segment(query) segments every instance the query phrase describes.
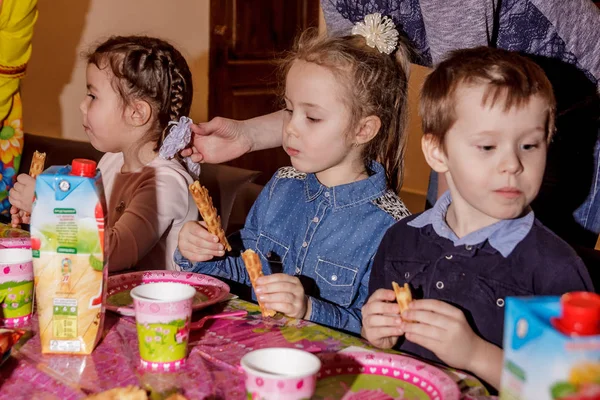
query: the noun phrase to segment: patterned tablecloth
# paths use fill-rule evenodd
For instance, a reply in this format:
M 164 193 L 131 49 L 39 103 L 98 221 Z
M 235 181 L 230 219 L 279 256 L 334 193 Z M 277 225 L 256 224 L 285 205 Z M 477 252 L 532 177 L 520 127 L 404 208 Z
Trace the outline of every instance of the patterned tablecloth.
M 209 320 L 202 330 L 193 332 L 190 338 L 190 349 L 188 361 L 184 370 L 176 373 L 155 373 L 141 372 L 137 369 L 138 351 L 136 327 L 133 319 L 107 312 L 103 339 L 91 356 L 41 355 L 39 339 L 35 332 L 37 321 L 33 321 L 31 337 L 16 350 L 9 360 L 0 367 L 0 399 L 58 399 L 65 400 L 85 398 L 88 394 L 131 384 L 148 387 L 158 391 L 166 391 L 175 387 L 180 388 L 188 399 L 246 399 L 242 372 L 238 368 L 241 357 L 251 350 L 268 347 L 295 347 L 315 353 L 339 351 L 350 346 L 368 347 L 361 339 L 305 321 L 279 316 L 272 319 L 263 319 L 256 305 L 239 299 L 196 313 L 194 320 L 205 314 L 231 310 L 243 309 L 248 311 L 247 317 L 215 320 Z M 454 371 L 446 371 L 460 386 L 463 399 L 490 399 L 484 387 L 472 376 Z

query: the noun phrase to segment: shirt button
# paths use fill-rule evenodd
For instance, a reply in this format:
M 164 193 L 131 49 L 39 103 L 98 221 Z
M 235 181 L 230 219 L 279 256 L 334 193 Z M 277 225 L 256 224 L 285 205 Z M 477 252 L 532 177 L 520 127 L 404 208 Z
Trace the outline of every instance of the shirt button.
M 466 250 L 470 251 L 472 248 L 472 246 L 470 245 L 466 245 L 465 248 Z
M 449 260 L 451 260 L 453 257 L 453 255 L 446 255 L 445 258 Z
M 438 281 L 436 284 L 436 288 L 441 290 L 442 289 L 444 288 L 444 283 L 442 281 Z
M 505 299 L 500 298 L 498 299 L 497 299 L 496 303 L 498 307 L 503 307 L 505 303 L 504 300 Z
M 302 243 L 302 247 L 305 248 L 309 245 L 308 244 L 306 241 Z
M 405 279 L 408 279 L 410 277 L 410 273 L 408 272 L 407 271 L 404 275 Z
M 266 253 L 266 258 L 270 258 L 272 256 L 272 252 L 270 251 Z
M 319 218 L 318 217 L 314 217 L 312 221 L 312 222 L 317 223 L 319 222 Z
M 295 271 L 296 274 L 300 274 L 300 268 L 296 268 Z
M 335 282 L 335 280 L 336 282 L 338 278 L 337 275 L 335 275 L 335 274 L 331 276 L 331 280 Z
M 324 196 L 328 198 L 329 196 L 330 198 L 330 193 L 329 192 L 325 192 Z

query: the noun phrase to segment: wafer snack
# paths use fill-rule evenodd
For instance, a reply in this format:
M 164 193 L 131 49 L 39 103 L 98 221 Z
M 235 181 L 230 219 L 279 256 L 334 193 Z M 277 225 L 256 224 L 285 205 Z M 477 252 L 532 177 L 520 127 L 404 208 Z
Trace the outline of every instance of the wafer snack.
M 231 251 L 232 249 L 226 238 L 225 233 L 222 227 L 220 216 L 217 215 L 217 211 L 213 204 L 212 199 L 208 194 L 208 190 L 199 183 L 199 181 L 196 181 L 188 187 L 200 213 L 204 221 L 206 222 L 208 231 L 212 234 L 216 235 L 219 239 L 219 241 L 227 251 Z
M 392 286 L 395 293 L 397 303 L 399 304 L 400 313 L 402 313 L 408 309 L 409 305 L 412 301 L 412 296 L 409 285 L 406 282 L 402 288 L 397 283 L 393 281 Z
M 250 278 L 253 288 L 256 288 L 256 280 L 263 275 L 262 269 L 262 265 L 259 257 L 257 253 L 250 249 L 248 249 L 242 253 L 242 258 L 244 262 L 246 268 L 249 274 Z M 261 312 L 263 317 L 273 317 L 277 312 L 273 310 L 267 310 L 262 303 L 258 301 Z
M 36 150 L 33 155 L 32 157 L 32 161 L 30 166 L 29 175 L 34 178 L 35 178 L 40 174 L 43 172 L 45 163 L 46 155 L 46 153 L 41 153 Z
M 46 153 L 41 153 L 36 150 L 33 154 L 29 172 L 29 175 L 34 178 L 43 172 L 46 158 Z M 29 217 L 30 214 L 27 212 L 25 212 L 25 216 Z

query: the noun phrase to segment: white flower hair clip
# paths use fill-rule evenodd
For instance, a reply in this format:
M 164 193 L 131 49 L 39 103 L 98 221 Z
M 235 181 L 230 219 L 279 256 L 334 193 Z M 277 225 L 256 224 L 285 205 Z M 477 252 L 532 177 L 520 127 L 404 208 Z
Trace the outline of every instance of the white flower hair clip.
M 159 151 L 159 156 L 164 159 L 172 159 L 191 142 L 192 135 L 191 126 L 193 122 L 190 118 L 183 116 L 177 121 L 170 121 L 169 124 L 170 128 L 168 133 L 164 139 Z M 200 174 L 200 164 L 192 162 L 191 157 L 185 157 L 184 160 L 189 173 L 196 180 Z
M 393 22 L 389 17 L 383 16 L 379 13 L 366 15 L 363 22 L 359 22 L 355 24 L 352 30 L 352 35 L 360 35 L 366 38 L 367 45 L 373 48 L 377 48 L 381 53 L 390 54 L 395 50 L 398 42 L 399 32 L 397 31 Z

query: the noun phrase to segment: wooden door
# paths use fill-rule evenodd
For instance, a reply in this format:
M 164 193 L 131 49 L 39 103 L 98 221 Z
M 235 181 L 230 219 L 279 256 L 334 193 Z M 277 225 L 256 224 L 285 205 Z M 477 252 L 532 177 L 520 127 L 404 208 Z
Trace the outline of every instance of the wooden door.
M 319 12 L 319 0 L 210 0 L 210 33 L 209 104 L 209 118 L 219 116 L 242 120 L 270 113 L 282 108 L 277 95 L 278 85 L 278 72 L 275 60 L 285 51 L 291 49 L 296 35 L 306 28 L 318 26 Z M 290 165 L 289 156 L 280 148 L 250 153 L 228 164 L 263 172 L 257 182 L 264 184 L 280 166 Z

